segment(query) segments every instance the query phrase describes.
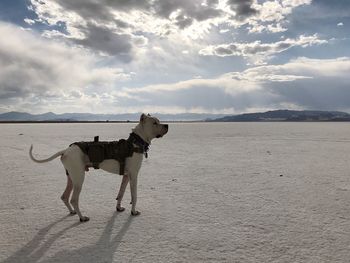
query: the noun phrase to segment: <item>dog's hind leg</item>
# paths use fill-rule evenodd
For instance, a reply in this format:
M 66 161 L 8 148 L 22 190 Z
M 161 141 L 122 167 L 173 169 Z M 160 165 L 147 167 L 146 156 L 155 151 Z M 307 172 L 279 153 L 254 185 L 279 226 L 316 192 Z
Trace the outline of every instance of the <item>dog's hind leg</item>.
M 61 197 L 61 199 L 64 203 L 68 209 L 71 215 L 75 215 L 76 213 L 73 209 L 69 202 L 69 198 L 72 191 L 73 187 L 72 181 L 69 175 L 67 170 L 66 169 L 67 180 L 67 184 L 64 192 Z
M 116 210 L 119 212 L 121 212 L 125 210 L 125 208 L 121 206 L 121 202 L 123 198 L 127 185 L 129 181 L 129 177 L 127 175 L 123 175 L 123 178 L 121 183 L 119 192 L 117 196 L 117 203 Z
M 71 198 L 70 203 L 73 207 L 75 212 L 77 213 L 79 217 L 81 222 L 85 222 L 89 220 L 89 218 L 81 214 L 79 207 L 79 196 L 81 191 L 85 176 L 85 170 L 84 155 L 82 151 L 78 147 L 73 145 L 67 149 L 65 153 L 62 155 L 61 159 L 62 163 L 67 171 L 69 177 L 67 184 L 67 193 L 72 190 L 69 188 L 73 188 L 73 193 Z M 71 182 L 68 181 L 71 179 Z
M 80 222 L 84 222 L 89 221 L 89 217 L 85 216 L 83 216 L 80 210 L 79 205 L 79 198 L 84 180 L 85 174 L 84 167 L 81 168 L 83 169 L 68 170 L 71 180 L 72 178 L 73 189 L 73 193 L 70 202 L 73 207 L 75 211 L 78 215 L 80 219 Z

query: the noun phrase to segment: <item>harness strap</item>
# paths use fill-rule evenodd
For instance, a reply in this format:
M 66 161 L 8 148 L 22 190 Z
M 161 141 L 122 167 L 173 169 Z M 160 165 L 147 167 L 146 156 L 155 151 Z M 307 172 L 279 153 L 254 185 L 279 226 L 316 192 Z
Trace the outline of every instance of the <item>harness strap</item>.
M 126 159 L 122 159 L 124 160 L 120 160 L 119 163 L 120 168 L 119 169 L 119 173 L 120 175 L 124 175 L 125 171 L 125 169 Z M 134 147 L 133 150 L 133 152 L 142 154 L 144 153 L 143 150 L 137 147 Z
M 133 150 L 133 152 L 142 154 L 145 152 L 143 150 L 137 147 L 134 147 Z
M 143 140 L 140 136 L 133 132 L 133 133 L 130 134 L 128 139 L 126 140 L 129 142 L 138 146 L 139 147 L 134 147 L 134 152 L 140 153 L 144 154 L 147 159 L 148 157 L 148 153 L 150 144 Z
M 120 161 L 119 162 L 119 166 L 120 166 L 119 170 L 119 174 L 122 175 L 124 175 L 125 169 L 125 159 Z

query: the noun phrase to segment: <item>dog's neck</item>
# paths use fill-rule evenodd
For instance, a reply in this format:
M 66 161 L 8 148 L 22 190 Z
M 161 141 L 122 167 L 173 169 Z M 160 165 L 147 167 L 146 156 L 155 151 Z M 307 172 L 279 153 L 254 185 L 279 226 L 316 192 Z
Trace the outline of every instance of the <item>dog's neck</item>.
M 143 132 L 142 127 L 141 129 L 141 124 L 139 123 L 133 130 L 132 128 L 132 132 L 136 134 L 137 135 L 148 144 L 151 144 L 151 139 L 146 136 Z
M 132 132 L 139 136 L 140 138 L 146 142 L 146 143 L 151 144 L 151 139 L 146 136 L 143 132 L 143 131 L 141 127 L 142 124 L 139 123 L 133 130 L 132 128 Z

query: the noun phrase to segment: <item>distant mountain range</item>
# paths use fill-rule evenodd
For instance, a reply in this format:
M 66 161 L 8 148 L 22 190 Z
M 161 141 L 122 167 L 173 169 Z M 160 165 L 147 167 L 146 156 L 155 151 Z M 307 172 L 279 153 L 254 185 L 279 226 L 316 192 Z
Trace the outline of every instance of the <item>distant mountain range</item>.
M 71 113 L 57 114 L 50 112 L 42 114 L 36 114 L 38 115 L 22 112 L 9 112 L 0 114 L 0 122 L 20 122 L 43 121 L 54 122 L 95 121 L 135 121 L 139 120 L 141 113 L 111 114 L 102 114 L 80 113 Z M 225 116 L 222 114 L 206 114 L 186 113 L 181 114 L 153 114 L 157 117 L 164 121 L 198 121 L 203 120 L 208 118 L 213 119 L 219 118 Z
M 350 121 L 350 114 L 344 112 L 330 111 L 304 111 L 282 110 L 275 110 L 262 113 L 250 113 L 228 116 L 217 114 L 198 114 L 194 113 L 172 114 L 153 114 L 163 121 L 197 121 L 220 122 L 252 122 L 275 121 Z M 123 122 L 130 121 L 137 121 L 142 113 L 110 114 L 73 113 L 56 114 L 51 112 L 37 115 L 23 112 L 9 112 L 0 114 L 0 122 L 70 122 L 99 121 L 103 122 L 110 121 L 119 121 Z
M 237 115 L 221 117 L 216 119 L 208 120 L 206 121 L 219 122 L 252 122 L 275 121 L 350 121 L 350 114 L 344 112 L 330 111 L 304 111 L 282 110 L 277 110 L 273 111 L 269 111 L 262 113 L 249 113 Z

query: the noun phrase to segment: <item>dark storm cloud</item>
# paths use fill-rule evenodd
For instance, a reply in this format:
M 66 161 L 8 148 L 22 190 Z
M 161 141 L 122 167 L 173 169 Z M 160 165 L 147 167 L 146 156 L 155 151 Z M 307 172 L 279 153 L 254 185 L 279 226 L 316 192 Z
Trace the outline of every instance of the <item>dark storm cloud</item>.
M 98 53 L 102 53 L 106 55 L 113 56 L 125 62 L 129 62 L 132 60 L 134 39 L 130 33 L 122 33 L 123 31 L 133 27 L 128 21 L 115 17 L 112 11 L 123 11 L 128 12 L 133 9 L 145 10 L 149 9 L 149 5 L 147 1 L 101 0 L 103 1 L 83 0 L 77 0 L 73 1 L 65 0 L 58 0 L 54 3 L 57 4 L 63 9 L 59 12 L 49 6 L 53 3 L 43 1 L 31 0 L 33 7 L 38 13 L 40 17 L 50 23 L 55 22 L 49 22 L 52 16 L 59 21 L 62 19 L 62 21 L 68 29 L 60 36 L 67 36 L 70 41 L 88 48 Z M 61 16 L 62 12 L 72 12 L 79 16 L 80 22 L 75 18 Z
M 236 12 L 236 17 L 240 20 L 244 20 L 244 19 L 253 15 L 255 15 L 259 12 L 256 9 L 252 8 L 253 0 L 228 0 L 228 4 L 229 4 L 231 9 Z
M 132 47 L 131 42 L 131 36 L 126 34 L 121 34 L 115 33 L 108 29 L 100 26 L 96 26 L 89 23 L 87 27 L 81 29 L 85 35 L 85 39 L 75 39 L 74 42 L 81 45 L 91 48 L 93 50 L 100 51 L 106 54 L 113 56 L 117 56 L 121 59 L 127 62 L 131 60 L 131 51 Z
M 215 48 L 215 53 L 219 56 L 227 56 L 234 55 L 237 50 L 237 47 L 235 45 L 231 44 L 226 47 L 224 46 L 220 46 Z
M 114 19 L 113 13 L 111 12 L 115 10 L 128 12 L 134 9 L 141 10 L 149 10 L 150 6 L 149 1 L 129 0 L 103 0 L 99 1 L 89 0 L 73 0 L 75 1 L 67 0 L 57 0 L 57 2 L 60 6 L 69 11 L 74 11 L 82 17 L 86 19 L 93 19 L 97 21 L 110 21 Z
M 176 17 L 176 22 L 177 20 L 176 25 L 181 29 L 183 29 L 189 26 L 193 23 L 193 19 L 191 18 L 186 17 L 184 14 L 182 14 Z

